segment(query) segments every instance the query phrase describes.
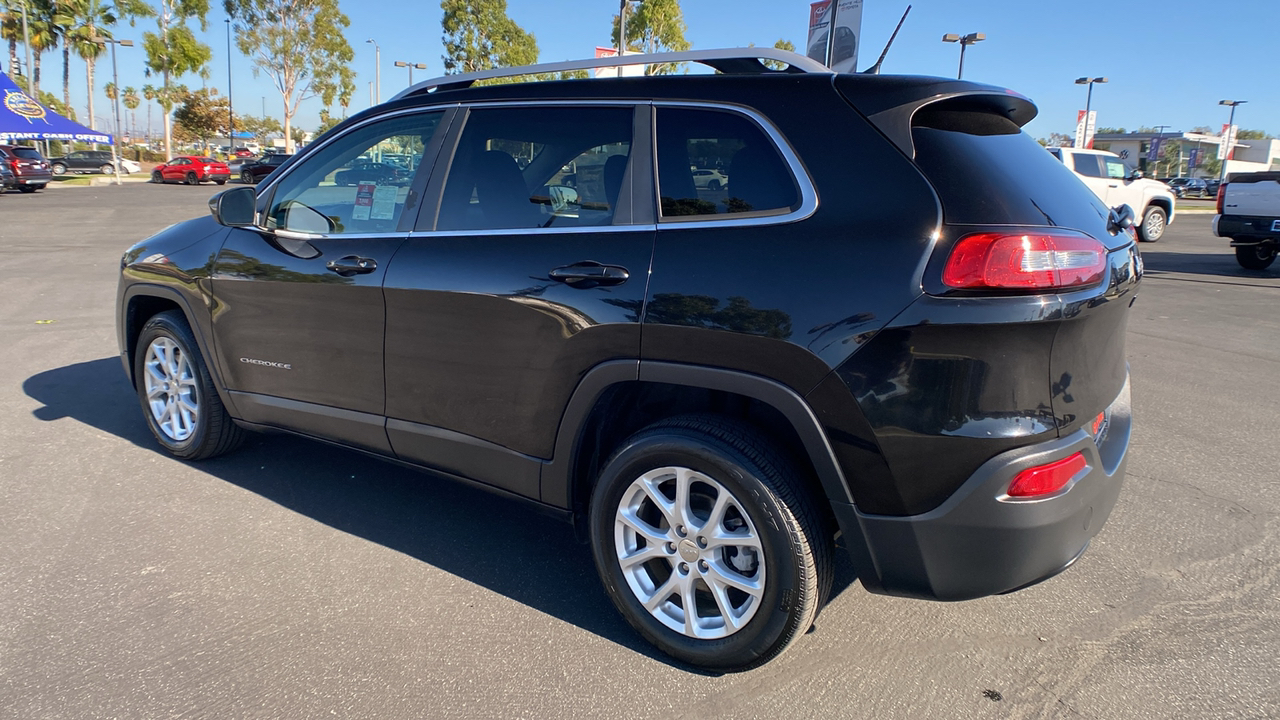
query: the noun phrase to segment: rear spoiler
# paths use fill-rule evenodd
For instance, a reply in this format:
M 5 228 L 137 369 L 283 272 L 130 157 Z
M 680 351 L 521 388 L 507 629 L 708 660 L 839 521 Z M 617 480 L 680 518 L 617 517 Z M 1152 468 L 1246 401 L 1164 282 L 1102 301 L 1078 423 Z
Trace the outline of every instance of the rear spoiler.
M 1255 183 L 1273 181 L 1280 182 L 1280 172 L 1268 171 L 1263 172 L 1243 173 L 1233 173 L 1228 176 L 1227 182 L 1233 183 Z
M 875 76 L 837 75 L 834 81 L 841 94 L 897 147 L 909 157 L 914 158 L 914 146 L 911 131 L 915 114 L 923 108 L 943 103 L 951 110 L 977 110 L 999 114 L 1021 128 L 1039 113 L 1032 100 L 1013 91 L 994 86 L 951 79 L 912 76 Z

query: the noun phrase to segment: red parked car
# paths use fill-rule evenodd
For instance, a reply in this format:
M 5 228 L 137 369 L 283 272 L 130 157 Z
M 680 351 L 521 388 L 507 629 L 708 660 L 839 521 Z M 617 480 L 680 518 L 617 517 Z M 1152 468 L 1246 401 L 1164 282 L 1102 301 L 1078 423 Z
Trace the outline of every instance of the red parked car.
M 219 185 L 225 184 L 230 177 L 230 170 L 225 163 L 208 157 L 188 156 L 181 156 L 172 159 L 168 162 L 155 168 L 152 174 L 152 181 L 158 183 L 176 182 L 197 185 L 205 181 L 212 181 Z

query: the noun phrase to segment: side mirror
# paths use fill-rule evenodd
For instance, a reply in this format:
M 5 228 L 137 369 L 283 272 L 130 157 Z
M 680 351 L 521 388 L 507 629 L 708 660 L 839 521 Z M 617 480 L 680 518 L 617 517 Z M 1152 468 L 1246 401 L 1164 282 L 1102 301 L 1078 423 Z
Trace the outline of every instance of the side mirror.
M 1144 178 L 1144 173 L 1140 170 L 1135 169 L 1130 175 L 1129 178 L 1131 180 L 1136 180 Z
M 256 191 L 250 187 L 239 187 L 222 192 L 210 199 L 209 204 L 212 215 L 219 224 L 230 227 L 254 227 L 256 218 L 256 206 L 257 200 Z

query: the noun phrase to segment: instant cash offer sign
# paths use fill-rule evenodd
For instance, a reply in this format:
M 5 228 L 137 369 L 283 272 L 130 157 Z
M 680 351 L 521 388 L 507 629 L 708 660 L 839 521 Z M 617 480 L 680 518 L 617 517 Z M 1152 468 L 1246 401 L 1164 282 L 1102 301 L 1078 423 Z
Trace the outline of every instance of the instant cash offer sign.
M 111 144 L 112 140 L 110 135 L 92 130 L 53 112 L 18 87 L 7 75 L 0 73 L 0 140 L 11 142 L 22 140 L 59 140 Z
M 806 56 L 828 65 L 835 72 L 856 72 L 857 60 L 863 5 L 863 0 L 839 0 L 838 8 L 834 6 L 835 0 L 822 0 L 811 4 L 809 29 Z M 831 30 L 831 14 L 835 10 L 834 39 Z M 829 45 L 831 50 L 830 62 L 828 63 L 827 53 Z

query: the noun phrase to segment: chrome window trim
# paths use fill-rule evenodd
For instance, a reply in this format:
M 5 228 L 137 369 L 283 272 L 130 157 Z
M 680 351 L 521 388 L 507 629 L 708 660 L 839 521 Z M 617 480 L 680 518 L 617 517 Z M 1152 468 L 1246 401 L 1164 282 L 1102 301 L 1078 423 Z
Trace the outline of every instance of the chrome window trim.
M 564 234 L 656 231 L 657 226 L 653 224 L 635 224 L 627 225 L 571 226 L 530 228 L 455 230 L 416 231 L 409 233 L 409 238 L 458 237 L 501 236 L 529 234 Z
M 657 203 L 658 225 L 665 228 L 686 227 L 709 228 L 736 227 L 787 224 L 804 220 L 812 216 L 818 208 L 818 199 L 816 190 L 809 175 L 790 144 L 769 120 L 752 108 L 726 103 L 689 101 L 652 101 L 656 108 L 670 107 L 708 109 L 739 113 L 746 116 L 765 132 L 784 159 L 801 194 L 799 207 L 784 213 L 733 218 L 727 214 L 683 216 L 679 219 L 663 217 L 661 211 L 660 190 L 658 186 L 658 171 L 655 158 L 654 192 Z M 656 145 L 658 117 L 655 113 L 653 138 Z

